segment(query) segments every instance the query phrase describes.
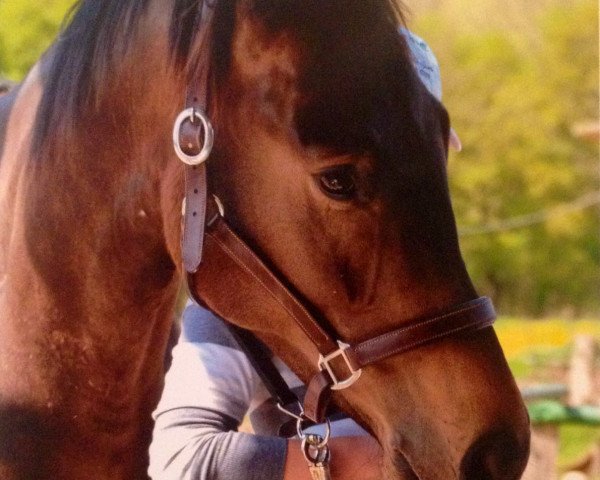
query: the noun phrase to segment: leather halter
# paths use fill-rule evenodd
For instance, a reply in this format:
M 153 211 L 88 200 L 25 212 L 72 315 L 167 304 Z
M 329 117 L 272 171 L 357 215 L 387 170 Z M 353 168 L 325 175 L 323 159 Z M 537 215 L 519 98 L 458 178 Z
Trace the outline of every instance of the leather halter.
M 364 367 L 393 356 L 461 332 L 479 330 L 492 325 L 496 317 L 491 301 L 485 297 L 478 298 L 431 318 L 421 318 L 387 333 L 350 345 L 330 335 L 301 302 L 236 233 L 227 224 L 221 207 L 215 202 L 207 203 L 208 193 L 205 162 L 212 143 L 212 128 L 206 116 L 206 108 L 208 104 L 209 62 L 208 53 L 205 53 L 194 85 L 189 88 L 186 98 L 186 108 L 178 118 L 174 130 L 174 139 L 178 156 L 185 162 L 186 190 L 182 241 L 183 259 L 190 294 L 197 302 L 220 312 L 225 319 L 235 324 L 245 324 L 244 313 L 230 305 L 214 280 L 216 272 L 228 272 L 236 283 L 227 287 L 241 296 L 235 303 L 259 305 L 270 315 L 289 316 L 314 345 L 320 356 L 316 360 L 317 372 L 309 383 L 304 402 L 303 417 L 317 423 L 324 420 L 331 391 L 348 388 L 358 380 Z M 204 52 L 209 52 L 209 28 L 213 13 L 213 6 L 200 2 L 201 11 L 198 23 Z M 218 305 L 207 304 L 202 298 L 222 298 Z

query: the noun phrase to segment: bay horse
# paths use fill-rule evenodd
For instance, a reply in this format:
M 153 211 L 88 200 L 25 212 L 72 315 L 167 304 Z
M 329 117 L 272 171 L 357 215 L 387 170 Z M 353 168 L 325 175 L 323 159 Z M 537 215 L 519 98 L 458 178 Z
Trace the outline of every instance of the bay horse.
M 181 165 L 172 150 L 171 129 L 202 57 L 210 71 L 209 114 L 215 128 L 215 146 L 208 165 L 210 191 L 221 198 L 227 222 L 328 330 L 351 344 L 444 311 L 477 297 L 460 255 L 446 177 L 449 119 L 442 105 L 429 94 L 416 76 L 404 38 L 397 34 L 403 11 L 390 0 L 221 0 L 215 3 L 209 46 L 199 41 L 196 21 L 200 0 L 80 0 L 66 28 L 21 84 L 0 101 L 0 479 L 145 479 L 152 412 L 162 391 L 163 361 L 177 295 L 183 277 L 180 224 L 184 185 Z M 528 455 L 529 427 L 526 411 L 492 328 L 458 333 L 366 367 L 359 382 L 334 394 L 334 401 L 372 433 L 383 447 L 385 479 L 519 479 Z M 239 271 L 220 264 L 208 252 L 205 260 L 212 266 L 202 284 L 210 286 L 202 301 L 224 316 L 239 317 L 305 380 L 314 372 L 316 350 L 298 326 L 257 303 L 248 304 L 237 287 Z

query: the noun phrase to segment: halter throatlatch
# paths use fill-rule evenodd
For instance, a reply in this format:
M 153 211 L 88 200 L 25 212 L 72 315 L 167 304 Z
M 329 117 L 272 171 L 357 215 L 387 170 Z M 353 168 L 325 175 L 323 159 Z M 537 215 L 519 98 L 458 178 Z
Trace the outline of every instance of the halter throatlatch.
M 213 130 L 207 115 L 209 88 L 209 35 L 213 12 L 213 5 L 201 0 L 198 22 L 200 41 L 204 43 L 198 71 L 187 92 L 185 109 L 178 117 L 174 127 L 173 139 L 176 153 L 185 163 L 186 186 L 182 244 L 183 263 L 187 274 L 189 293 L 199 303 L 206 304 L 201 298 L 211 299 L 215 304 L 206 305 L 232 323 L 240 325 L 251 323 L 256 318 L 244 318 L 248 313 L 235 308 L 229 294 L 224 294 L 222 284 L 213 279 L 227 271 L 230 284 L 227 291 L 236 291 L 235 305 L 260 305 L 265 315 L 291 318 L 310 340 L 317 351 L 315 362 L 317 372 L 309 383 L 300 418 L 318 422 L 323 421 L 331 392 L 351 387 L 360 377 L 363 368 L 371 364 L 461 332 L 481 330 L 493 324 L 496 317 L 491 301 L 485 296 L 465 303 L 431 318 L 421 318 L 385 334 L 353 344 L 345 343 L 332 337 L 310 313 L 303 304 L 228 225 L 217 202 L 209 202 L 205 162 L 210 154 L 213 142 Z M 206 223 L 208 207 L 211 221 Z

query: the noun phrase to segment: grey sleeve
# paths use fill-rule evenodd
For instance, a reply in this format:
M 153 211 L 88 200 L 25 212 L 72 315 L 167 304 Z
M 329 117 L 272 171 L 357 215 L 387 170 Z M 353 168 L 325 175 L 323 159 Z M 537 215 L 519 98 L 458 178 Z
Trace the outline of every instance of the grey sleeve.
M 261 436 L 237 432 L 237 421 L 222 413 L 200 408 L 178 408 L 161 413 L 156 419 L 154 431 L 155 437 L 150 450 L 150 463 L 149 474 L 153 480 L 277 480 L 283 479 L 285 459 L 287 451 L 287 441 L 282 438 Z M 156 441 L 157 433 L 160 441 Z

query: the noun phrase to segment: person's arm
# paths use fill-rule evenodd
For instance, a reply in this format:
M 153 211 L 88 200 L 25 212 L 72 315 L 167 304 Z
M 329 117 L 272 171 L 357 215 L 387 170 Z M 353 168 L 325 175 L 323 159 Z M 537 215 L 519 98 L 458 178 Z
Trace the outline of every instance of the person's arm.
M 331 451 L 330 471 L 333 480 L 378 480 L 382 479 L 381 466 L 382 451 L 377 441 L 370 436 L 341 437 L 331 437 L 329 444 Z M 312 480 L 309 471 L 307 462 L 302 453 L 300 440 L 293 439 L 288 441 L 288 447 L 283 480 Z
M 258 379 L 247 359 L 231 342 L 231 338 L 224 326 L 208 312 L 197 307 L 189 307 L 184 314 L 181 339 L 173 352 L 173 361 L 166 378 L 162 398 L 154 414 L 155 423 L 150 451 L 149 475 L 155 480 L 179 479 L 200 480 L 278 480 L 282 478 L 287 447 L 285 439 L 245 434 L 236 431 L 251 402 Z
M 232 344 L 227 330 L 209 313 L 197 307 L 190 307 L 185 312 L 181 339 L 173 352 L 173 362 L 165 380 L 165 386 L 161 400 L 154 414 L 155 423 L 150 453 L 149 475 L 155 480 L 180 479 L 201 480 L 311 480 L 307 463 L 300 450 L 300 441 L 241 433 L 236 431 L 252 400 L 259 380 L 247 357 Z M 380 478 L 378 444 L 368 436 L 331 438 L 332 458 L 331 470 L 334 480 L 367 480 Z M 349 420 L 334 422 L 333 432 L 344 435 L 357 435 L 357 425 Z
M 284 439 L 236 432 L 238 422 L 219 413 L 204 409 L 190 408 L 180 408 L 162 413 L 157 417 L 154 432 L 154 437 L 150 450 L 150 460 L 149 475 L 156 480 L 261 480 L 270 479 L 277 480 L 281 479 L 286 453 L 286 444 Z

